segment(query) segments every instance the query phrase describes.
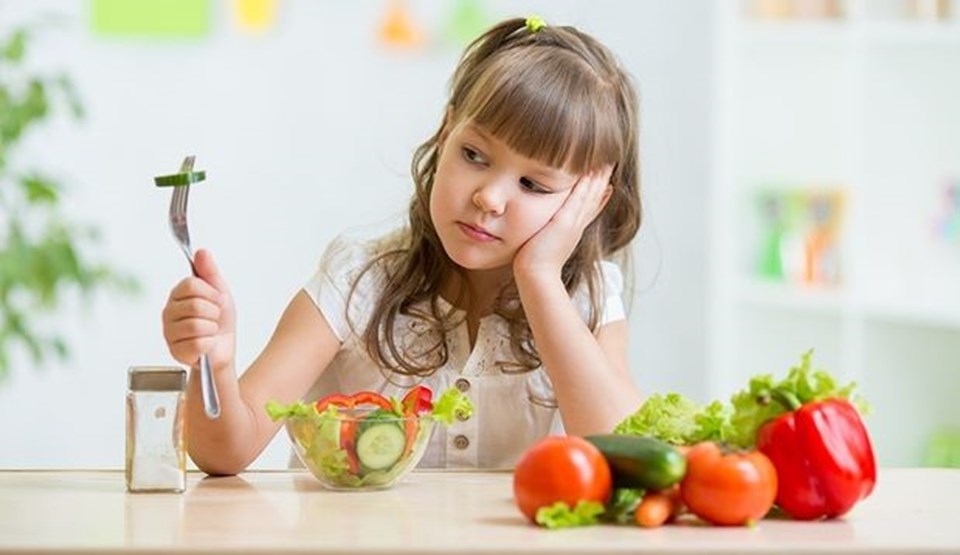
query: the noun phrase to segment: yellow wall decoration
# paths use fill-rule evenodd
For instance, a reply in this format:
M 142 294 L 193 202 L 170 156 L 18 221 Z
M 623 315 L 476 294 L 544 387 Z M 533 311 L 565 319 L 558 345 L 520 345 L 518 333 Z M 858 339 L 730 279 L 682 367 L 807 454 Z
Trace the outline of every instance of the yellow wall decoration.
M 233 0 L 233 10 L 235 19 L 240 29 L 253 34 L 258 34 L 263 33 L 272 28 L 276 23 L 278 7 L 278 0 Z

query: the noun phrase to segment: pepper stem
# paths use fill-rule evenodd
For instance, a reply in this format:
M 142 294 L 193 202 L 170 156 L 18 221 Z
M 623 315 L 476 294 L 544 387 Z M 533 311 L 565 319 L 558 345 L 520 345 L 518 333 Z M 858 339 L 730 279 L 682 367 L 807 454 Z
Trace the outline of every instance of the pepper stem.
M 798 398 L 794 393 L 778 388 L 774 388 L 769 391 L 769 396 L 771 400 L 776 402 L 789 411 L 794 411 L 800 408 L 802 404 Z

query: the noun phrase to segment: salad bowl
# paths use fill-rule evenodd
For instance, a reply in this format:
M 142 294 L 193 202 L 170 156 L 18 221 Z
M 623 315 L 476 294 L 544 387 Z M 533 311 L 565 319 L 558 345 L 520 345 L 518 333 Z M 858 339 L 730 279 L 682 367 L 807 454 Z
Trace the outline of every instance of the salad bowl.
M 365 391 L 349 395 L 332 395 L 311 403 L 299 402 L 286 406 L 273 402 L 267 404 L 267 411 L 274 420 L 282 420 L 295 452 L 302 463 L 325 487 L 335 490 L 369 490 L 390 488 L 410 472 L 422 459 L 437 424 L 449 424 L 458 413 L 469 415 L 473 409 L 469 399 L 454 387 L 448 390 L 434 404 L 431 391 L 424 386 L 416 386 L 400 400 Z

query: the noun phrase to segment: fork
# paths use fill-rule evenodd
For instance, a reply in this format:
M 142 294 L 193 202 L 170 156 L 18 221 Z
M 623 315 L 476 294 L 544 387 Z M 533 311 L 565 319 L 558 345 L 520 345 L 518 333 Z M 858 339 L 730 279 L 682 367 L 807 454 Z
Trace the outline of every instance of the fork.
M 171 200 L 169 212 L 169 219 L 171 230 L 180 248 L 190 264 L 193 275 L 197 276 L 193 253 L 191 246 L 187 220 L 187 208 L 190 185 L 185 184 L 173 187 L 174 191 Z M 207 355 L 203 354 L 200 358 L 200 371 L 201 393 L 205 414 L 211 419 L 217 419 L 220 414 L 219 398 L 212 375 Z M 192 172 L 194 164 L 195 157 L 191 155 L 186 157 L 183 161 L 180 169 L 181 173 Z

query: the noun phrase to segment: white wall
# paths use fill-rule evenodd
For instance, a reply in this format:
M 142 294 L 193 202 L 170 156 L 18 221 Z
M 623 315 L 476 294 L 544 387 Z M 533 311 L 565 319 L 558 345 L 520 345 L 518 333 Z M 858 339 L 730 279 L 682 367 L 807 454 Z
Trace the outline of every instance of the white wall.
M 64 311 L 51 323 L 66 333 L 74 353 L 69 363 L 36 368 L 21 356 L 8 380 L 0 384 L 0 467 L 116 468 L 123 467 L 125 371 L 130 365 L 171 363 L 161 334 L 160 313 L 170 287 L 187 273 L 186 263 L 172 241 L 165 218 L 170 192 L 153 187 L 152 175 L 175 171 L 184 154 L 194 153 L 209 179 L 191 193 L 191 231 L 196 245 L 212 248 L 233 289 L 239 312 L 238 363 L 245 367 L 262 348 L 287 301 L 309 276 L 326 242 L 347 226 L 388 223 L 400 217 L 411 189 L 407 166 L 413 149 L 435 129 L 458 49 L 440 47 L 415 55 L 385 52 L 375 43 L 375 27 L 386 6 L 381 2 L 286 0 L 275 32 L 261 38 L 246 36 L 233 26 L 225 2 L 219 3 L 212 32 L 206 40 L 179 42 L 103 39 L 89 34 L 85 2 L 39 0 L 0 3 L 0 25 L 7 30 L 13 21 L 32 20 L 45 13 L 66 14 L 66 21 L 40 36 L 31 57 L 37 67 L 64 70 L 73 77 L 89 113 L 80 125 L 61 120 L 34 136 L 14 160 L 39 166 L 69 184 L 67 213 L 104 231 L 102 247 L 90 253 L 139 277 L 145 289 L 136 299 L 104 294 Z M 553 1 L 487 2 L 495 18 L 539 12 L 549 22 L 577 24 L 610 44 L 638 79 L 642 97 L 642 154 L 647 219 L 637 245 L 637 291 L 631 321 L 632 370 L 645 390 L 678 390 L 698 398 L 704 394 L 704 221 L 708 168 L 708 110 L 711 83 L 712 5 L 701 1 Z M 450 4 L 423 0 L 412 4 L 420 22 L 429 29 L 438 29 Z M 287 463 L 287 439 L 279 435 L 254 466 L 277 467 Z

